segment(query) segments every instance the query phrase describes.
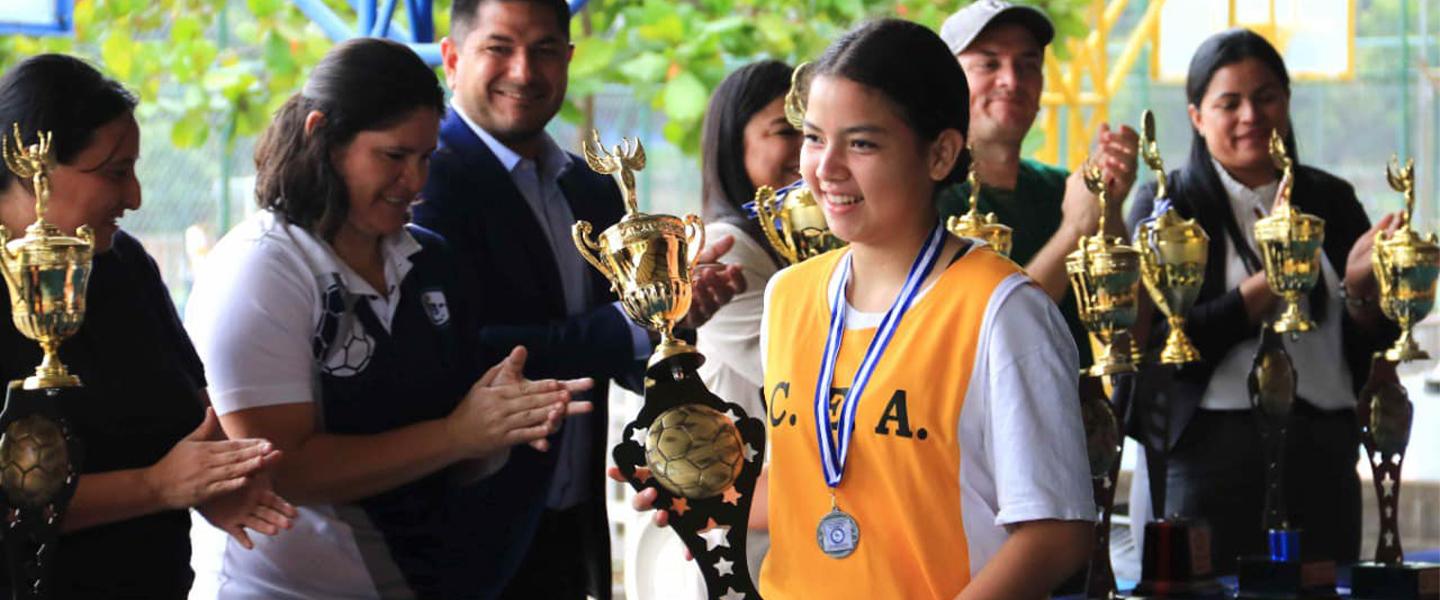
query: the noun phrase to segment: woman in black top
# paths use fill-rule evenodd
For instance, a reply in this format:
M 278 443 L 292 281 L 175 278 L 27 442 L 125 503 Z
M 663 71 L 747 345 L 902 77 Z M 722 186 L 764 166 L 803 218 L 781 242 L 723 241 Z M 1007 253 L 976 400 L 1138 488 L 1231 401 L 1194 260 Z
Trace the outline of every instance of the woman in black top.
M 1249 30 L 1233 29 L 1208 38 L 1192 58 L 1186 86 L 1194 134 L 1189 161 L 1168 175 L 1168 195 L 1182 216 L 1196 219 L 1210 236 L 1207 270 L 1197 303 L 1187 316 L 1186 329 L 1204 360 L 1179 368 L 1159 404 L 1170 415 L 1169 437 L 1163 441 L 1171 450 L 1165 514 L 1204 518 L 1213 528 L 1212 558 L 1217 572 L 1234 572 L 1237 556 L 1265 554 L 1263 525 L 1264 475 L 1260 437 L 1245 385 L 1261 328 L 1278 316 L 1279 298 L 1268 286 L 1254 241 L 1253 222 L 1270 211 L 1280 177 L 1267 152 L 1272 129 L 1280 131 L 1294 166 L 1293 206 L 1326 220 L 1322 276 L 1307 301 L 1316 329 L 1286 343 L 1300 382 L 1287 441 L 1286 501 L 1291 527 L 1302 529 L 1305 553 L 1346 562 L 1357 560 L 1360 538 L 1360 497 L 1356 467 L 1358 440 L 1353 417 L 1356 395 L 1368 375 L 1370 355 L 1394 334 L 1376 307 L 1377 287 L 1371 267 L 1371 247 L 1375 232 L 1396 222 L 1391 214 L 1372 227 L 1350 184 L 1323 171 L 1299 163 L 1289 117 L 1290 82 L 1282 58 L 1266 40 Z M 1138 191 L 1128 222 L 1132 228 L 1154 209 L 1154 183 Z M 1162 345 L 1167 328 L 1159 322 L 1150 335 L 1152 348 Z M 1132 502 L 1149 496 L 1138 484 Z
M 52 148 L 58 163 L 51 173 L 51 197 L 45 218 L 68 234 L 87 224 L 95 231 L 95 253 L 83 327 L 60 346 L 60 358 L 84 383 L 85 402 L 66 416 L 85 449 L 77 490 L 64 517 L 52 578 L 55 598 L 183 598 L 191 585 L 188 508 L 192 508 L 248 546 L 246 527 L 272 536 L 288 526 L 295 510 L 272 492 L 261 470 L 280 455 L 267 440 L 225 440 L 214 414 L 207 409 L 203 368 L 176 314 L 155 263 L 136 239 L 119 230 L 116 221 L 128 210 L 138 209 L 142 199 L 134 168 L 140 148 L 134 96 L 77 58 L 50 54 L 26 59 L 0 78 L 0 121 L 7 136 L 17 123 L 24 145 L 35 143 L 38 131 L 53 131 Z M 42 357 L 39 346 L 12 328 L 9 301 L 0 304 L 0 380 L 19 379 L 31 373 Z M 15 238 L 36 218 L 32 183 L 0 171 L 0 224 Z M 0 569 L 0 588 L 9 587 L 7 569 Z

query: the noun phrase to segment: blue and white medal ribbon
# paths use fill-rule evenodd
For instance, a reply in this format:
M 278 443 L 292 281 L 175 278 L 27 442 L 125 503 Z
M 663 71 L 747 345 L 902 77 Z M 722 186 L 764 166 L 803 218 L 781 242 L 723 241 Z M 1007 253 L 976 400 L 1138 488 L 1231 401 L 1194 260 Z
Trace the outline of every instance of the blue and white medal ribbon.
M 852 270 L 852 254 L 847 253 L 840 262 L 841 275 L 831 294 L 831 320 L 814 397 L 815 424 L 825 482 L 833 490 L 841 481 L 853 434 L 855 414 L 861 397 L 902 318 L 920 292 L 920 287 L 937 262 L 945 237 L 945 230 L 937 225 L 921 249 L 910 269 L 900 293 L 884 315 L 841 406 L 837 433 L 838 443 L 830 436 L 831 422 L 829 410 L 830 392 L 845 326 L 845 292 Z
M 870 343 L 842 404 L 837 432 L 838 442 L 830 436 L 829 398 L 836 364 L 845 327 L 846 305 L 845 292 L 852 270 L 852 254 L 846 253 L 840 264 L 841 274 L 831 293 L 831 321 L 815 392 L 814 419 L 825 481 L 831 491 L 832 509 L 821 518 L 817 528 L 817 542 L 821 551 L 832 558 L 842 559 L 854 553 L 858 546 L 860 532 L 857 521 L 836 506 L 834 491 L 841 481 L 853 434 L 855 414 L 861 396 L 905 313 L 919 294 L 921 285 L 936 264 L 945 238 L 945 230 L 937 225 L 921 248 L 896 299 L 884 315 L 875 336 Z

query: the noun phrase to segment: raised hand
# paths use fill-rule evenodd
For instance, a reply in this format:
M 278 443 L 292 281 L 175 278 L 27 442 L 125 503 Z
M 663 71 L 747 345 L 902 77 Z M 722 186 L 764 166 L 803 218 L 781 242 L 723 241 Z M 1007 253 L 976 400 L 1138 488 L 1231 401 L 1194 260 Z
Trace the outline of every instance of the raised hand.
M 261 439 L 225 440 L 214 410 L 207 407 L 205 419 L 199 427 L 176 444 L 159 462 L 143 471 L 142 479 L 164 508 L 181 509 L 199 505 L 221 495 L 239 490 L 249 483 L 256 472 L 279 459 L 281 453 L 269 441 Z

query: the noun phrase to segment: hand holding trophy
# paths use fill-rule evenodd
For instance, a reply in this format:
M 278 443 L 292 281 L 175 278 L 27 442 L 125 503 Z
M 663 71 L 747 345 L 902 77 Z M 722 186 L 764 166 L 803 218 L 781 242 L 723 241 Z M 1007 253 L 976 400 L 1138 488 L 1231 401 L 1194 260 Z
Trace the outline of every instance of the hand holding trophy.
M 1392 235 L 1382 231 L 1376 233 L 1372 265 L 1380 290 L 1380 306 L 1385 316 L 1398 324 L 1402 334 L 1385 354 L 1387 360 L 1398 362 L 1428 359 L 1429 355 L 1418 347 L 1412 336 L 1412 328 L 1428 314 L 1434 305 L 1437 277 L 1440 273 L 1440 246 L 1434 233 L 1423 236 L 1416 233 L 1412 227 L 1414 203 L 1414 167 L 1412 158 L 1402 170 L 1396 158 L 1392 158 L 1386 172 L 1388 181 L 1392 189 L 1403 194 L 1406 207 L 1397 230 Z
M 660 334 L 662 340 L 649 360 L 644 404 L 636 418 L 623 429 L 623 442 L 612 451 L 618 468 L 635 490 L 659 486 L 655 508 L 668 511 L 668 520 L 700 566 L 710 598 L 760 598 L 750 579 L 745 549 L 748 516 L 765 440 L 764 425 L 735 404 L 723 401 L 706 388 L 695 371 L 705 359 L 693 346 L 673 335 L 673 326 L 690 309 L 692 262 L 704 243 L 704 228 L 699 218 L 639 213 L 633 172 L 644 168 L 644 150 L 640 142 L 627 140 L 608 152 L 600 145 L 598 131 L 583 146 L 588 165 L 597 172 L 616 176 L 626 200 L 628 214 L 594 240 L 590 239 L 591 224 L 580 221 L 571 230 L 579 253 L 611 282 L 627 315 L 635 322 Z M 639 479 L 637 469 L 646 466 L 654 479 Z
M 80 379 L 69 373 L 58 357 L 59 344 L 78 330 L 84 318 L 86 293 L 92 262 L 93 237 L 88 227 L 81 226 L 77 237 L 66 236 L 45 218 L 49 195 L 49 171 L 55 167 L 49 132 L 37 132 L 38 143 L 25 146 L 17 123 L 13 128 L 14 143 L 0 134 L 0 144 L 6 164 L 18 177 L 30 180 L 36 197 L 36 221 L 25 230 L 25 236 L 12 241 L 0 226 L 0 272 L 7 283 L 13 323 L 22 335 L 40 343 L 44 356 L 34 375 L 8 383 L 4 408 L 0 415 L 0 488 L 10 524 L 2 533 L 10 563 L 12 587 L 18 597 L 49 596 L 47 579 L 59 536 L 61 518 L 78 482 L 79 443 L 71 434 L 63 416 L 64 404 L 75 401 L 80 394 Z
M 1433 233 L 1422 237 L 1413 230 L 1414 187 L 1413 159 L 1402 170 L 1394 157 L 1387 166 L 1387 178 L 1392 188 L 1404 195 L 1406 207 L 1399 227 L 1391 236 L 1377 231 L 1372 265 L 1379 285 L 1381 311 L 1399 325 L 1402 333 L 1391 348 L 1373 356 L 1370 376 L 1359 396 L 1356 415 L 1366 458 L 1372 467 L 1374 488 L 1378 499 L 1379 533 L 1373 560 L 1356 564 L 1352 570 L 1352 591 L 1356 598 L 1410 598 L 1431 597 L 1440 592 L 1440 564 L 1406 562 L 1401 544 L 1399 517 L 1400 476 L 1413 425 L 1414 407 L 1395 370 L 1398 362 L 1428 358 L 1411 337 L 1411 328 L 1428 314 L 1434 303 L 1440 248 Z
M 1301 309 L 1300 300 L 1317 283 L 1320 273 L 1320 251 L 1324 241 L 1324 219 L 1301 212 L 1292 205 L 1291 196 L 1294 181 L 1293 164 L 1287 154 L 1279 130 L 1271 130 L 1270 153 L 1276 168 L 1282 171 L 1282 177 L 1270 215 L 1257 221 L 1254 227 L 1254 238 L 1260 249 L 1268 286 L 1284 299 L 1286 307 L 1282 315 L 1273 324 L 1275 332 L 1308 332 L 1316 326 Z

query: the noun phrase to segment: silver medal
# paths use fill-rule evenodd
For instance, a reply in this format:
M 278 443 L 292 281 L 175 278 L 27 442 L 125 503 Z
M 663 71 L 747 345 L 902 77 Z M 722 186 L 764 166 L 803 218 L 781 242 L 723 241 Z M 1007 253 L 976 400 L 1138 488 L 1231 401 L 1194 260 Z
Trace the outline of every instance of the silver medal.
M 859 537 L 858 523 L 849 515 L 837 508 L 833 508 L 830 512 L 821 519 L 817 528 L 817 542 L 823 552 L 832 558 L 840 559 L 847 557 L 853 553 L 858 545 Z

